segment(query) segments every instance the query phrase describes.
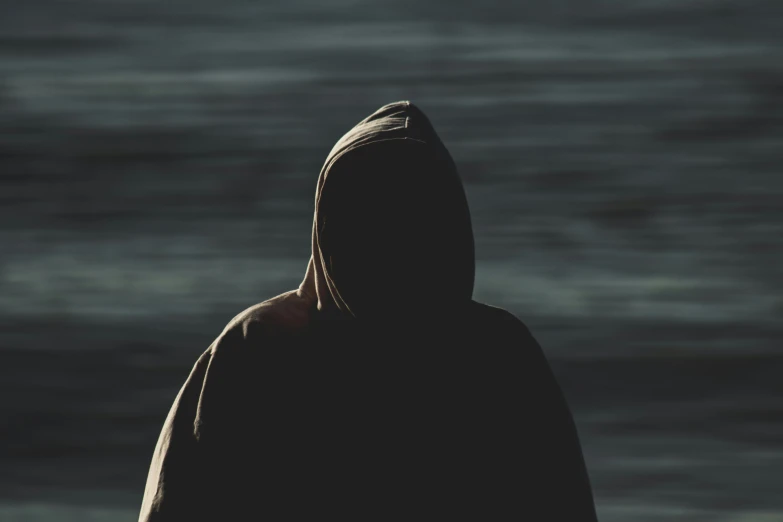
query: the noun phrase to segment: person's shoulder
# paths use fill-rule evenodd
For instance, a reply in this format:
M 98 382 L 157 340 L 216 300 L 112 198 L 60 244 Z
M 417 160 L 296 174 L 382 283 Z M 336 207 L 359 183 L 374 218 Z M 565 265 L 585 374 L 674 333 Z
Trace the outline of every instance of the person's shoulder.
M 474 300 L 471 302 L 473 314 L 481 320 L 490 322 L 493 325 L 506 327 L 510 329 L 529 334 L 528 326 L 518 317 L 513 313 L 503 308 Z
M 284 337 L 292 338 L 303 333 L 309 322 L 312 303 L 305 297 L 299 294 L 297 290 L 291 290 L 251 306 L 240 312 L 229 321 L 220 335 L 213 344 L 213 352 L 219 347 L 224 350 L 239 346 L 251 347 L 267 340 Z
M 545 362 L 544 351 L 536 338 L 526 324 L 512 312 L 500 307 L 474 301 L 473 308 L 476 315 L 482 323 L 485 329 L 489 331 L 488 335 L 495 339 L 511 343 L 521 348 L 521 353 L 531 357 L 530 361 L 537 363 Z

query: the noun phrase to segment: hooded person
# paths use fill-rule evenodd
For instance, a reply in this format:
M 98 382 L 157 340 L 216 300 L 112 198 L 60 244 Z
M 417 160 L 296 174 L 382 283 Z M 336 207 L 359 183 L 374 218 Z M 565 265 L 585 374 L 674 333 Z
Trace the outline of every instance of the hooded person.
M 300 287 L 253 306 L 237 315 L 199 358 L 174 401 L 154 450 L 139 518 L 140 522 L 243 520 L 300 521 L 316 517 L 344 520 L 477 520 L 596 521 L 594 502 L 578 436 L 569 408 L 538 343 L 520 320 L 505 310 L 472 300 L 475 269 L 474 244 L 467 200 L 453 160 L 423 112 L 408 100 L 384 105 L 345 134 L 330 152 L 318 177 L 312 233 L 312 254 Z

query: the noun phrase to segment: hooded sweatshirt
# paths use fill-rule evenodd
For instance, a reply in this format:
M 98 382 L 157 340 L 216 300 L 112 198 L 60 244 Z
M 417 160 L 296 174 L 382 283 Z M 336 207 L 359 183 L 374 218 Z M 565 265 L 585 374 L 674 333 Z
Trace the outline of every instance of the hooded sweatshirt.
M 301 521 L 317 517 L 345 520 L 477 520 L 596 521 L 589 479 L 572 416 L 542 350 L 525 325 L 509 311 L 472 300 L 475 270 L 474 243 L 468 203 L 454 162 L 423 111 L 407 100 L 385 105 L 354 126 L 330 151 L 318 177 L 311 241 L 312 252 L 300 287 L 259 303 L 237 315 L 199 358 L 169 411 L 152 457 L 139 522 L 242 520 Z

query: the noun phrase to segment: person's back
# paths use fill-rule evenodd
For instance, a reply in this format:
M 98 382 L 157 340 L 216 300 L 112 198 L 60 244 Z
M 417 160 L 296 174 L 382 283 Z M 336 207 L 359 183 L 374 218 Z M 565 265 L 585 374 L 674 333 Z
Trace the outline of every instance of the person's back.
M 571 414 L 540 348 L 521 321 L 507 311 L 473 301 L 474 251 L 467 203 L 454 164 L 423 113 L 407 101 L 383 106 L 342 138 L 329 155 L 318 182 L 310 264 L 300 287 L 241 312 L 200 358 L 174 404 L 162 432 L 150 470 L 140 520 L 302 520 L 306 517 L 338 517 L 342 520 L 404 519 L 408 520 L 528 518 L 532 520 L 596 521 L 591 490 Z

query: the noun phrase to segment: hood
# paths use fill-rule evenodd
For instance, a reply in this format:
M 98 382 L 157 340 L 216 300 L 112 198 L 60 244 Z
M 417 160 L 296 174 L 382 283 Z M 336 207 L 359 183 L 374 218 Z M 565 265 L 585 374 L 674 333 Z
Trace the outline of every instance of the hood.
M 299 288 L 299 294 L 317 301 L 317 310 L 341 318 L 366 318 L 403 314 L 431 314 L 468 304 L 472 297 L 475 272 L 474 240 L 466 196 L 453 160 L 424 113 L 408 100 L 385 105 L 358 123 L 335 144 L 322 167 L 317 183 L 311 245 L 312 253 L 305 278 Z

